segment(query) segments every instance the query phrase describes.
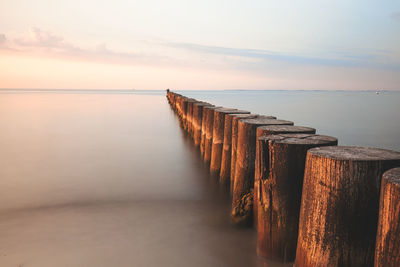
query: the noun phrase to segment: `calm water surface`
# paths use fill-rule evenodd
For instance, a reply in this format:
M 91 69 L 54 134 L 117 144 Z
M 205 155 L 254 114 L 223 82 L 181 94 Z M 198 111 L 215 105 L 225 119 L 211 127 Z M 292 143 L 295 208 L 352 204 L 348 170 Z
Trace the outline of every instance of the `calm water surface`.
M 228 216 L 229 203 L 219 192 L 203 167 L 197 153 L 183 134 L 174 115 L 167 104 L 164 93 L 157 94 L 65 93 L 0 93 L 0 102 L 0 266 L 192 266 L 258 266 L 262 264 L 255 254 L 255 232 L 251 230 L 236 229 L 229 225 Z
M 266 264 L 255 255 L 255 232 L 250 229 L 236 229 L 229 224 L 229 201 L 219 190 L 202 164 L 198 153 L 184 135 L 175 116 L 167 104 L 164 92 L 138 92 L 133 93 L 111 92 L 31 92 L 19 93 L 2 91 L 0 98 L 0 266 L 245 266 L 278 266 L 270 263 Z M 373 93 L 301 92 L 273 92 L 232 91 L 204 92 L 188 91 L 183 94 L 221 105 L 247 109 L 254 113 L 271 114 L 283 119 L 293 120 L 295 124 L 315 127 L 321 133 L 338 137 L 341 144 L 377 146 L 400 150 L 399 93 L 384 93 L 377 96 Z
M 239 91 L 178 91 L 185 95 L 224 106 L 245 109 L 255 113 L 270 115 L 274 115 L 279 118 L 293 121 L 296 125 L 309 126 L 317 129 L 317 133 L 333 136 L 339 138 L 339 145 L 353 145 L 378 147 L 400 151 L 400 91 L 382 91 L 379 95 L 371 91 Z

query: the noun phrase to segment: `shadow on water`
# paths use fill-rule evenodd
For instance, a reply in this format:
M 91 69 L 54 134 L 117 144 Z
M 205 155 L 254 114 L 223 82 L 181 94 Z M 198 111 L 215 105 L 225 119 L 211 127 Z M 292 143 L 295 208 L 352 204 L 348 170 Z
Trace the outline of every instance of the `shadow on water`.
M 221 240 L 209 247 L 210 253 L 220 251 L 213 256 L 220 258 L 221 262 L 221 266 L 245 266 L 268 267 L 288 267 L 293 265 L 293 263 L 280 263 L 275 261 L 267 260 L 256 255 L 256 231 L 252 229 L 236 226 L 230 221 L 231 203 L 231 196 L 228 188 L 220 186 L 218 182 L 218 175 L 212 174 L 209 170 L 210 165 L 203 161 L 200 152 L 200 148 L 194 146 L 192 138 L 183 128 L 183 124 L 171 108 L 171 113 L 174 115 L 176 124 L 180 129 L 181 138 L 185 148 L 190 154 L 190 160 L 193 170 L 198 173 L 202 184 L 210 193 L 210 200 L 212 203 L 212 207 L 214 214 L 216 220 L 211 224 L 224 232 L 226 231 L 241 236 L 243 240 L 238 240 L 235 244 L 229 236 L 226 240 Z M 228 250 L 233 247 L 240 248 L 238 252 L 240 256 L 240 261 L 238 262 L 237 256 L 232 252 L 221 253 L 220 248 L 221 244 L 224 244 Z

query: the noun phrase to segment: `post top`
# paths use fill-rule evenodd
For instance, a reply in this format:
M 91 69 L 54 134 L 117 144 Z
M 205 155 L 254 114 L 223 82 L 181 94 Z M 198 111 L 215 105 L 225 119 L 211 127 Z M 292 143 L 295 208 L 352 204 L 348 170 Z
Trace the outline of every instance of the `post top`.
M 242 110 L 235 109 L 231 108 L 219 108 L 215 110 L 217 112 L 227 114 L 249 114 L 250 112 Z
M 383 174 L 383 179 L 385 179 L 392 183 L 394 183 L 400 186 L 400 167 L 396 168 L 394 168 L 387 171 Z
M 209 106 L 204 106 L 204 108 L 202 109 L 209 110 L 214 110 L 222 107 L 220 106 L 216 106 L 213 105 Z
M 183 96 L 181 97 L 180 97 L 183 102 L 187 102 L 191 100 L 190 98 Z
M 333 147 L 320 147 L 311 149 L 307 152 L 313 155 L 329 158 L 341 160 L 364 161 L 394 160 L 400 160 L 400 152 L 389 150 L 377 148 L 368 147 L 346 146 L 335 146 Z
M 291 126 L 295 123 L 294 122 L 286 120 L 274 119 L 272 119 L 273 123 L 273 125 L 284 125 Z M 257 128 L 264 127 L 269 127 L 267 126 L 261 126 Z
M 207 102 L 206 102 L 200 101 L 202 102 L 196 102 L 192 104 L 195 106 L 213 106 L 213 105 Z
M 299 145 L 324 145 L 322 144 L 328 145 L 328 144 L 332 145 L 336 145 L 337 143 L 337 139 L 333 137 L 329 136 L 321 135 L 310 134 L 298 133 L 290 134 L 280 134 L 264 136 L 260 137 L 259 140 L 264 140 L 269 141 L 273 143 L 281 143 Z
M 232 116 L 230 117 L 238 119 L 249 118 L 255 118 L 259 116 L 258 114 L 249 114 L 251 113 L 243 114 L 239 114 L 233 113 L 235 114 L 227 114 L 227 116 Z
M 266 116 L 262 115 L 255 118 L 243 119 L 239 120 L 240 123 L 243 123 L 258 126 L 267 125 L 284 124 L 286 123 L 278 122 L 281 120 L 276 120 L 276 117 L 270 116 Z
M 265 119 L 277 119 L 277 117 L 270 115 L 260 115 L 256 118 Z
M 261 126 L 257 128 L 259 130 L 273 133 L 276 132 L 277 134 L 280 133 L 311 133 L 311 132 L 315 133 L 316 130 L 314 128 L 302 126 L 284 125 L 268 125 L 266 126 Z
M 215 108 L 215 112 L 224 113 L 231 113 L 237 111 L 237 109 L 231 108 L 220 107 L 216 109 Z

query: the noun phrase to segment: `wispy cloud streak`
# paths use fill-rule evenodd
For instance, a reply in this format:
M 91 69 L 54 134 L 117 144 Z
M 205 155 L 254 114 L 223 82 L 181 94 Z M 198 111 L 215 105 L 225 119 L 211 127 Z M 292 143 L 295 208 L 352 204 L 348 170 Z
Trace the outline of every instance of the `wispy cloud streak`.
M 335 67 L 345 67 L 368 68 L 374 68 L 400 71 L 400 63 L 393 63 L 385 62 L 385 56 L 381 54 L 354 54 L 342 52 L 341 51 L 340 56 L 324 57 L 307 56 L 277 52 L 268 50 L 232 48 L 227 47 L 200 45 L 201 44 L 181 43 L 169 43 L 165 45 L 177 48 L 190 50 L 196 52 L 220 55 L 241 57 L 258 60 L 257 64 L 261 64 L 266 61 L 270 62 L 271 61 L 288 63 L 302 65 L 315 65 Z

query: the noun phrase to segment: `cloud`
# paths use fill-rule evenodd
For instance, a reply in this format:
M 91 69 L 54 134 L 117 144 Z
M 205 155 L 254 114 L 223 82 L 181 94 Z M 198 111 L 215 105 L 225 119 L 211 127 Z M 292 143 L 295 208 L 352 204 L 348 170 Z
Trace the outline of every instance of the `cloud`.
M 391 17 L 395 20 L 399 22 L 400 22 L 400 12 L 395 12 L 391 14 Z
M 395 70 L 400 70 L 400 63 L 386 63 L 385 60 L 384 51 L 380 53 L 372 53 L 364 54 L 353 52 L 337 51 L 332 53 L 332 51 L 328 57 L 320 57 L 305 55 L 278 52 L 274 51 L 257 49 L 246 49 L 204 45 L 188 43 L 167 43 L 166 45 L 177 48 L 189 50 L 200 53 L 205 53 L 225 56 L 229 56 L 252 60 L 246 62 L 257 64 L 260 68 L 264 64 L 274 62 L 286 63 L 298 65 L 312 65 L 332 67 L 342 67 L 373 68 Z
M 62 51 L 62 50 L 67 51 L 80 50 L 79 48 L 65 41 L 63 37 L 56 35 L 49 31 L 45 31 L 35 27 L 30 28 L 28 35 L 21 38 L 15 38 L 14 41 L 15 45 L 22 47 L 26 47 L 52 49 Z
M 36 28 L 31 28 L 30 31 L 31 36 L 33 41 L 37 44 L 41 46 L 45 46 L 54 47 L 61 46 L 65 45 L 63 41 L 63 38 L 55 35 L 50 32 L 41 30 L 42 29 Z
M 108 48 L 106 44 L 99 44 L 98 46 L 90 48 L 84 48 L 71 43 L 67 41 L 62 37 L 49 31 L 47 31 L 34 27 L 29 30 L 29 34 L 19 38 L 15 38 L 13 41 L 13 47 L 21 52 L 41 54 L 47 56 L 51 55 L 66 58 L 71 58 L 81 60 L 85 60 L 119 64 L 150 64 L 150 63 L 158 60 L 159 62 L 166 61 L 166 57 L 153 55 L 147 55 L 143 53 L 127 52 L 115 51 Z
M 8 45 L 10 45 L 10 43 L 5 34 L 0 33 L 0 50 L 3 51 L 12 51 L 16 50 L 14 49 Z
M 346 50 L 326 51 L 322 54 L 315 53 L 311 54 L 282 52 L 269 50 L 225 47 L 190 43 L 181 43 L 162 41 L 141 41 L 145 52 L 131 51 L 119 51 L 109 48 L 104 42 L 94 47 L 82 47 L 69 42 L 60 35 L 37 28 L 31 28 L 28 34 L 19 38 L 14 38 L 12 42 L 8 40 L 6 49 L 43 56 L 49 56 L 72 60 L 90 61 L 115 64 L 164 66 L 199 69 L 200 68 L 218 70 L 234 70 L 257 73 L 264 73 L 272 71 L 287 70 L 292 67 L 297 69 L 314 66 L 314 67 L 372 69 L 395 71 L 400 71 L 400 64 L 391 55 L 391 51 L 372 51 Z M 5 39 L 4 33 L 0 38 L 0 48 Z
M 7 41 L 7 39 L 5 35 L 5 34 L 0 34 L 0 47 L 6 46 L 5 45 Z

